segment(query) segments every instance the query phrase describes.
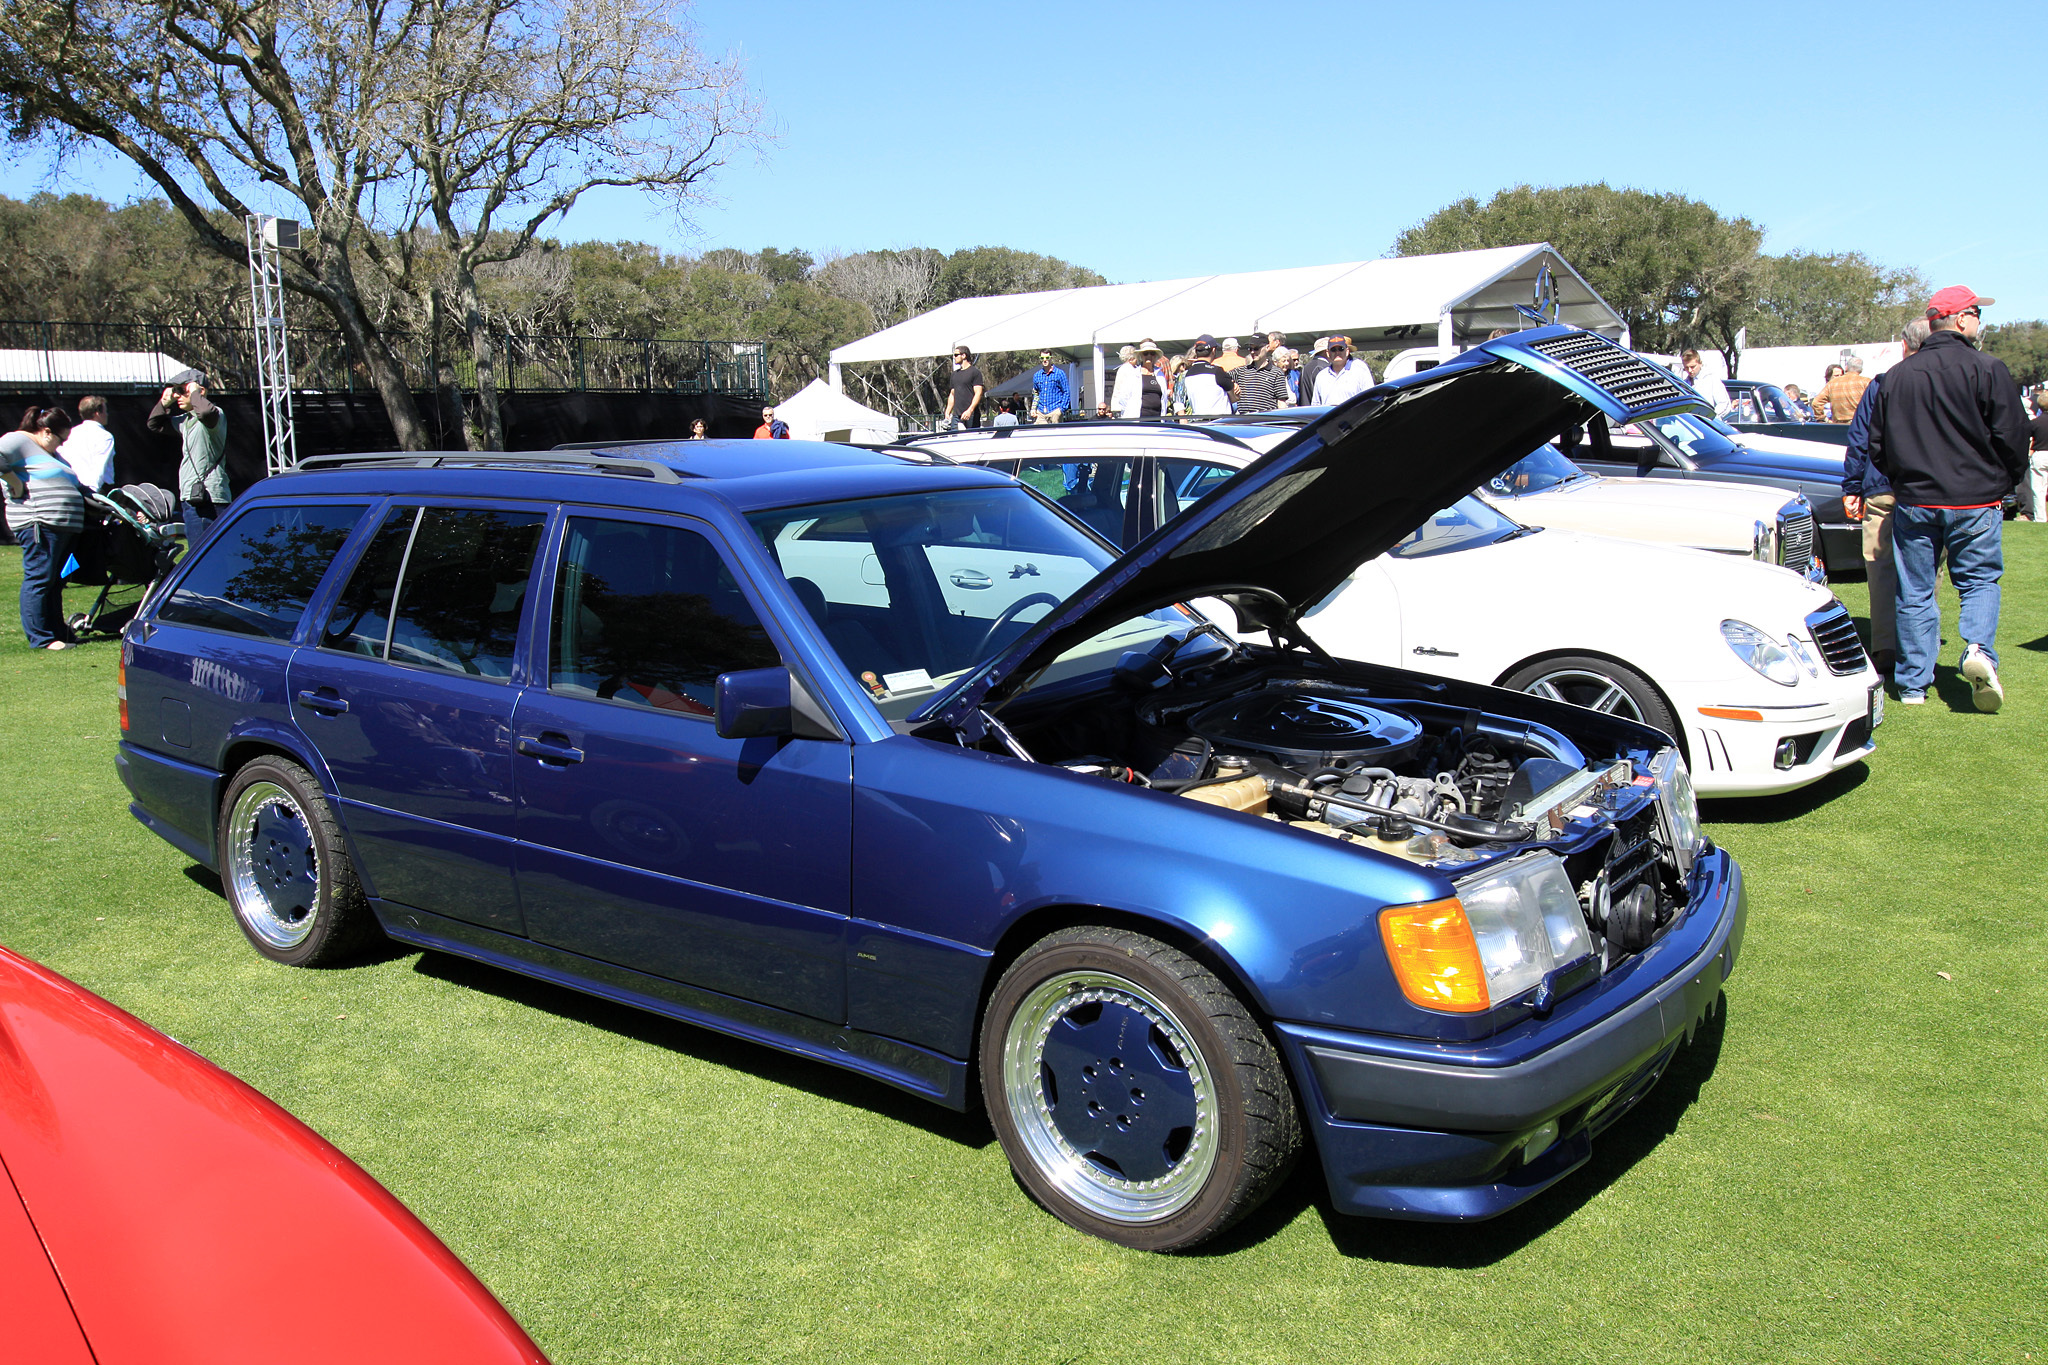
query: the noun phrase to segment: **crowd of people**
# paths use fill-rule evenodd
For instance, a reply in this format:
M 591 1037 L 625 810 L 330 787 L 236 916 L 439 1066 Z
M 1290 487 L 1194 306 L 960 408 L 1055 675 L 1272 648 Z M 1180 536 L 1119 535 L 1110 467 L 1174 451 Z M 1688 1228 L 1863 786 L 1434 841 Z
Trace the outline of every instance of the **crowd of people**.
M 21 546 L 23 575 L 19 603 L 21 628 L 32 649 L 61 651 L 77 642 L 62 609 L 62 586 L 73 551 L 86 525 L 86 494 L 104 492 L 115 479 L 115 439 L 105 423 L 107 404 L 103 396 L 85 395 L 78 403 L 79 421 L 61 407 L 27 408 L 16 430 L 0 435 L 0 480 L 6 495 L 0 537 Z M 178 479 L 179 506 L 189 546 L 199 545 L 231 497 L 226 465 L 227 426 L 224 412 L 207 397 L 206 375 L 185 370 L 167 384 L 145 422 L 151 432 L 177 432 L 181 445 Z
M 1307 355 L 1288 346 L 1284 333 L 1274 332 L 1244 340 L 1201 335 L 1184 354 L 1170 356 L 1151 338 L 1119 348 L 1117 367 L 1106 376 L 1094 416 L 1128 420 L 1215 416 L 1341 402 L 1373 385 L 1373 374 L 1345 336 L 1317 338 Z M 1050 351 L 1041 353 L 1024 402 L 1007 395 L 990 405 L 988 384 L 970 348 L 961 345 L 952 351 L 946 405 L 939 422 L 946 429 L 1052 423 L 1078 415 L 1083 405 L 1067 367 Z

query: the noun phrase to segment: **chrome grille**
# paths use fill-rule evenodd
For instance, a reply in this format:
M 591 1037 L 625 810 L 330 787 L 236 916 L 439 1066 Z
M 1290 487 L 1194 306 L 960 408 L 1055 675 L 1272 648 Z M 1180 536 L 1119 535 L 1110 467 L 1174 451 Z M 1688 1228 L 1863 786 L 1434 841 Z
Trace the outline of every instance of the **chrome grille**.
M 1669 374 L 1596 333 L 1582 332 L 1529 343 L 1529 349 L 1571 370 L 1607 392 L 1631 412 L 1664 407 L 1686 401 L 1686 394 Z
M 1866 665 L 1866 654 L 1847 609 L 1838 600 L 1829 606 L 1808 616 L 1806 622 L 1830 672 L 1839 676 L 1851 675 L 1862 671 Z
M 1810 513 L 1789 516 L 1781 515 L 1779 519 L 1778 539 L 1779 545 L 1779 563 L 1804 573 L 1813 557 L 1815 521 Z

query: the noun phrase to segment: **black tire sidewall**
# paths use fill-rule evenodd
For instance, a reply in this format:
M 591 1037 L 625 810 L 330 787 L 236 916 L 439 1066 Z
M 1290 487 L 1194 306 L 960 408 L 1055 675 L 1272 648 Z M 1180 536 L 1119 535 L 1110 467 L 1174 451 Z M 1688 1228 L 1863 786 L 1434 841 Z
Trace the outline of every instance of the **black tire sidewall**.
M 217 817 L 217 842 L 222 888 L 238 926 L 259 954 L 283 965 L 304 966 L 328 959 L 340 948 L 336 895 L 337 875 L 347 854 L 333 835 L 334 825 L 328 806 L 312 775 L 297 764 L 277 757 L 261 757 L 242 766 L 227 786 Z M 291 949 L 280 949 L 263 941 L 251 928 L 238 901 L 231 870 L 232 855 L 230 817 L 242 793 L 255 782 L 271 782 L 288 792 L 306 823 L 316 850 L 320 869 L 311 930 L 303 941 Z
M 1178 953 L 1167 945 L 1132 932 L 1081 930 L 1054 935 L 1026 950 L 1006 971 L 991 996 L 983 1024 L 980 1057 L 984 1098 L 990 1121 L 1020 1183 L 1040 1205 L 1077 1229 L 1118 1244 L 1142 1250 L 1168 1251 L 1205 1241 L 1241 1216 L 1241 1188 L 1247 1181 L 1247 1096 L 1231 1048 L 1200 1001 L 1192 997 L 1181 979 L 1163 968 L 1145 949 Z M 1141 1223 L 1111 1220 L 1075 1203 L 1047 1179 L 1020 1138 L 1004 1092 L 1003 1065 L 1006 1039 L 1014 1012 L 1028 994 L 1047 978 L 1075 971 L 1097 972 L 1125 980 L 1169 1006 L 1189 1043 L 1200 1051 L 1216 1100 L 1217 1156 L 1204 1188 L 1190 1204 L 1167 1218 Z

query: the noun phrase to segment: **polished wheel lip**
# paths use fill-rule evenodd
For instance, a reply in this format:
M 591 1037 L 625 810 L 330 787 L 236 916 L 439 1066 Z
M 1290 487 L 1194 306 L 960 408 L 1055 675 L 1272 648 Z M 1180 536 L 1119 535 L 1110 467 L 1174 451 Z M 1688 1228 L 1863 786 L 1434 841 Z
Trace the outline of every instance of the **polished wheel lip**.
M 1174 1011 L 1148 991 L 1125 978 L 1104 972 L 1084 970 L 1058 973 L 1031 989 L 1009 1020 L 1002 1053 L 1003 1091 L 1018 1135 L 1033 1166 L 1062 1195 L 1095 1216 L 1126 1224 L 1155 1223 L 1181 1212 L 1199 1197 L 1216 1165 L 1218 1154 L 1218 1102 L 1206 1062 Z M 1123 1180 L 1089 1162 L 1060 1131 L 1044 1098 L 1040 1069 L 1051 1028 L 1077 1007 L 1096 1002 L 1123 1006 L 1147 1018 L 1165 1036 L 1188 1068 L 1198 1121 L 1187 1149 L 1173 1169 L 1155 1180 Z
M 1633 698 L 1610 676 L 1585 669 L 1560 669 L 1541 675 L 1525 684 L 1521 689 L 1524 693 L 1563 702 L 1642 723 L 1645 719 Z M 1574 686 L 1595 687 L 1599 689 L 1592 704 L 1577 702 L 1564 694 L 1564 688 Z
M 232 903 L 239 918 L 266 946 L 287 952 L 302 945 L 315 928 L 317 903 L 296 919 L 281 914 L 259 876 L 254 847 L 259 817 L 272 806 L 306 827 L 309 852 L 314 864 L 315 897 L 319 878 L 317 842 L 313 840 L 310 822 L 291 793 L 279 784 L 258 780 L 240 792 L 227 822 L 227 876 L 232 892 Z

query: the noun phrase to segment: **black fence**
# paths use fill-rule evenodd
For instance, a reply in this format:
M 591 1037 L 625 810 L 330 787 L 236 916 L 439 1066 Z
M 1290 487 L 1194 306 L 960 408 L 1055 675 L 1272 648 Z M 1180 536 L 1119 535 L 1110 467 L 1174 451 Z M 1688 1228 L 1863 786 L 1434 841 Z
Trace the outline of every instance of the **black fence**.
M 0 321 L 0 351 L 18 354 L 0 358 L 0 385 L 10 389 L 65 389 L 155 392 L 179 369 L 204 370 L 216 392 L 248 392 L 257 388 L 253 332 L 246 328 L 129 323 Z M 769 389 L 766 343 L 506 333 L 490 338 L 496 386 L 502 393 L 657 393 L 761 398 Z M 332 394 L 372 393 L 367 372 L 338 329 L 291 327 L 286 334 L 295 391 Z M 437 340 L 408 333 L 384 334 L 412 389 L 477 388 L 478 359 L 466 338 Z

